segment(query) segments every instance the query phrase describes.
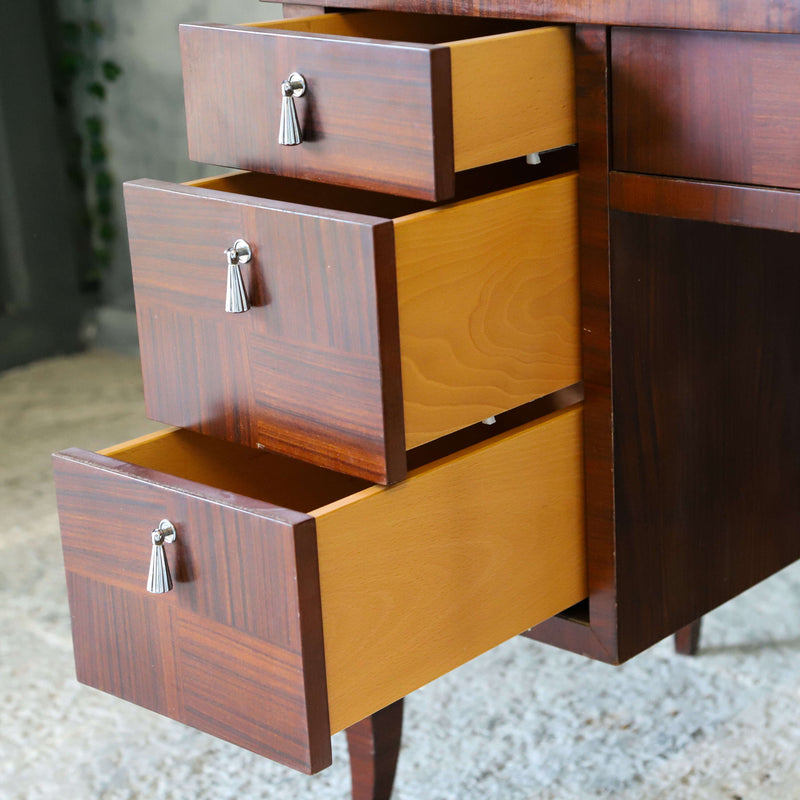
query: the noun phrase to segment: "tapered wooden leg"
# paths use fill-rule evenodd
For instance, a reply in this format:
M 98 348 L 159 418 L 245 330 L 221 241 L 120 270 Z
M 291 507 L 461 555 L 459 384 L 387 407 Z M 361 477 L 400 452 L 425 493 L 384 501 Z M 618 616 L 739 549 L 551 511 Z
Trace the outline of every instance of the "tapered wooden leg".
M 675 635 L 675 649 L 678 654 L 687 655 L 696 655 L 698 649 L 701 629 L 702 617 L 677 631 Z
M 350 759 L 352 782 L 352 800 L 390 800 L 402 737 L 403 698 L 346 730 Z

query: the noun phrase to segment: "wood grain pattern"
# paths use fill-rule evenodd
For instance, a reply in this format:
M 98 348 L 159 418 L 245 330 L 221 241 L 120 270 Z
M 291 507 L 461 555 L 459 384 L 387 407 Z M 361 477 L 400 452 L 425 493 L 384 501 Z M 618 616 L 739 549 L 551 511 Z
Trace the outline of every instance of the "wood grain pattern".
M 216 442 L 204 458 L 216 460 L 220 489 L 190 480 L 209 471 L 187 448 L 205 438 L 186 431 L 172 431 L 118 447 L 116 455 L 134 458 L 134 464 L 82 451 L 64 451 L 55 460 L 65 562 L 69 577 L 79 675 L 85 682 L 309 772 L 325 766 L 328 735 L 356 723 L 432 679 L 586 596 L 582 500 L 581 411 L 573 407 L 421 468 L 394 488 L 370 487 L 349 495 L 349 480 L 300 463 L 291 482 L 282 476 L 283 457 L 265 452 L 241 464 L 238 445 Z M 179 541 L 168 552 L 176 590 L 157 597 L 145 592 L 151 528 L 166 516 L 178 527 Z M 261 485 L 260 497 L 245 497 L 236 490 L 252 485 L 254 473 Z M 145 680 L 139 653 L 161 667 Z M 282 703 L 293 709 L 279 724 L 274 720 Z M 309 512 L 290 509 L 287 501 L 299 500 Z M 174 475 L 159 471 L 174 465 Z
M 312 512 L 317 524 L 331 731 L 345 728 L 477 655 L 586 597 L 586 574 L 583 505 L 581 410 L 572 408 L 411 473 L 406 481 L 389 488 L 375 487 Z
M 577 182 L 575 174 L 543 181 L 395 220 L 395 237 L 406 445 L 409 449 L 577 382 L 581 379 L 577 243 Z
M 290 205 L 282 198 L 307 197 L 309 186 L 274 187 L 286 179 L 240 174 L 184 186 L 145 181 L 125 185 L 148 415 L 161 421 L 251 446 L 259 446 L 380 483 L 394 482 L 406 473 L 405 451 L 580 381 L 576 197 L 575 175 L 555 177 L 386 220 L 331 209 Z M 225 314 L 222 303 L 226 271 L 221 249 L 241 235 L 256 249 L 253 261 L 244 267 L 253 308 L 243 315 Z M 339 208 L 363 207 L 363 193 L 329 187 L 321 196 Z M 381 211 L 407 210 L 409 201 L 381 203 Z
M 453 194 L 452 133 L 444 137 L 442 125 L 434 124 L 432 109 L 450 109 L 449 50 L 433 46 L 361 41 L 280 29 L 277 25 L 252 27 L 242 26 L 186 25 L 180 26 L 190 159 L 430 199 L 446 198 Z M 280 86 L 291 71 L 301 71 L 310 86 L 305 97 L 295 100 L 305 140 L 301 146 L 280 146 L 277 141 L 281 103 Z M 229 108 L 248 109 L 245 114 L 229 114 Z
M 556 618 L 531 631 L 532 636 L 612 662 L 625 661 L 798 556 L 789 531 L 798 514 L 797 500 L 789 487 L 797 482 L 797 420 L 787 406 L 799 376 L 796 317 L 790 309 L 798 302 L 796 272 L 790 269 L 792 237 L 785 233 L 614 212 L 612 269 L 609 258 L 607 95 L 607 45 L 603 31 L 578 28 L 581 251 L 583 297 L 587 527 L 590 599 L 588 625 Z M 713 186 L 628 175 L 613 176 L 614 201 L 629 211 L 646 209 L 678 216 L 688 211 L 727 222 L 735 221 L 738 202 L 748 211 L 748 221 L 768 226 L 768 195 L 778 196 L 776 223 L 792 226 L 786 192 L 752 192 L 744 187 Z M 701 209 L 702 199 L 718 200 Z
M 383 10 L 512 18 L 578 24 L 622 25 L 793 33 L 800 33 L 800 11 L 793 2 L 769 2 L 749 0 L 674 0 L 667 2 L 660 0 L 326 0 L 326 6 Z
M 614 144 L 614 168 L 619 170 L 738 183 L 800 188 L 800 138 L 795 134 L 800 127 L 800 37 L 691 31 L 661 31 L 621 28 L 612 32 Z
M 582 353 L 585 397 L 584 413 L 586 525 L 591 625 L 579 625 L 571 620 L 556 618 L 533 630 L 530 636 L 613 663 L 617 658 L 616 547 L 614 521 L 614 458 L 612 432 L 611 298 L 608 175 L 609 160 L 608 37 L 606 27 L 579 26 L 576 30 L 576 70 L 579 152 L 580 166 L 578 178 L 581 282 Z
M 379 482 L 399 480 L 405 473 L 392 224 L 384 220 L 143 180 L 126 186 L 125 193 L 148 417 L 245 444 L 264 447 Z M 242 314 L 224 313 L 225 272 L 224 249 L 241 236 L 254 246 L 254 258 L 243 270 L 252 309 Z
M 685 626 L 723 602 L 800 557 L 797 523 L 800 518 L 800 421 L 795 400 L 800 389 L 800 272 L 797 268 L 797 237 L 786 233 L 614 212 L 612 219 L 614 255 L 613 268 L 614 425 L 616 502 L 617 586 L 621 657 L 627 657 Z
M 78 677 L 83 682 L 183 722 L 305 772 L 315 772 L 331 763 L 314 523 L 304 515 L 90 453 L 74 450 L 56 455 L 54 463 Z M 145 588 L 151 545 L 149 532 L 165 516 L 178 527 L 178 541 L 167 552 L 176 588 L 166 595 L 149 595 Z
M 610 176 L 611 205 L 616 210 L 740 226 L 800 233 L 800 193 L 789 190 L 678 179 L 613 171 Z
M 481 39 L 467 39 L 449 44 L 451 58 L 454 156 L 456 172 L 532 153 L 561 147 L 576 142 L 574 64 L 572 32 L 569 28 L 549 26 Z
M 507 21 L 371 13 L 321 15 L 246 26 L 185 26 L 181 27 L 190 157 L 204 161 L 435 200 L 449 199 L 455 191 L 454 169 L 459 171 L 575 143 L 571 34 L 568 29 L 551 27 L 523 30 Z M 307 96 L 297 101 L 307 141 L 295 148 L 277 145 L 279 102 L 268 102 L 292 69 L 299 69 L 310 83 Z M 509 107 L 504 87 L 510 74 L 514 77 L 518 99 Z M 252 112 L 234 117 L 224 113 L 233 104 Z
M 352 782 L 352 800 L 390 800 L 401 743 L 404 699 L 401 699 L 346 729 Z

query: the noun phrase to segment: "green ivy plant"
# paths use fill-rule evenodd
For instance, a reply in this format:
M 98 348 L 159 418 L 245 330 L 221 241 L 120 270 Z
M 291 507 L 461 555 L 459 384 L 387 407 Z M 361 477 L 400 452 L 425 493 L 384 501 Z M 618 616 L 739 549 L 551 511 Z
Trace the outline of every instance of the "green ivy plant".
M 101 48 L 104 30 L 92 13 L 93 0 L 85 0 L 86 13 L 83 19 L 63 20 L 60 24 L 60 45 L 56 68 L 56 99 L 58 104 L 69 109 L 73 123 L 68 144 L 68 169 L 70 178 L 80 191 L 85 201 L 84 221 L 90 245 L 90 260 L 82 269 L 81 280 L 83 288 L 89 290 L 99 288 L 102 276 L 111 263 L 113 247 L 117 234 L 114 222 L 113 178 L 109 168 L 109 154 L 106 119 L 103 113 L 111 84 L 119 79 L 123 69 L 115 61 L 102 57 Z

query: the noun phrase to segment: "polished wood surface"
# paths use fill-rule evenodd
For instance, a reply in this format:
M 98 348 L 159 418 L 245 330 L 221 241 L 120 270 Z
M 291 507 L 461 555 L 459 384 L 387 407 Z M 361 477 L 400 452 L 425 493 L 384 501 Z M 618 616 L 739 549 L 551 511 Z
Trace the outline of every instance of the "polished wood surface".
M 73 450 L 56 455 L 54 463 L 78 680 L 171 717 L 304 772 L 313 773 L 331 764 L 314 522 L 304 515 L 85 451 Z M 178 528 L 178 540 L 166 548 L 175 588 L 162 596 L 147 593 L 146 584 L 151 546 L 150 531 L 165 517 Z
M 800 33 L 800 15 L 793 3 L 760 0 L 650 0 L 326 0 L 325 6 L 338 7 L 494 17 L 580 24 L 623 25 L 794 33 Z
M 737 34 L 695 31 L 667 31 L 626 28 L 613 30 L 611 40 L 614 126 L 613 167 L 617 170 L 704 179 L 724 182 L 800 188 L 800 140 L 796 134 L 800 126 L 800 36 Z
M 147 411 L 151 418 L 217 437 L 263 447 L 375 481 L 388 482 L 404 477 L 405 469 L 392 223 L 376 218 L 286 204 L 189 186 L 142 181 L 126 185 L 125 192 Z M 226 269 L 224 250 L 238 238 L 245 238 L 254 248 L 253 260 L 242 268 L 252 309 L 244 314 L 224 312 Z
M 277 27 L 285 22 L 259 26 L 181 25 L 181 37 L 189 155 L 194 160 L 432 199 L 451 196 L 454 192 L 449 49 L 426 44 L 404 45 L 319 36 Z M 277 144 L 283 80 L 300 68 L 308 82 L 307 96 L 294 100 L 305 141 L 291 148 Z M 244 114 L 228 114 L 230 108 L 246 109 Z
M 586 575 L 583 505 L 581 410 L 574 407 L 412 472 L 406 481 L 391 487 L 376 487 L 311 512 L 317 523 L 326 661 L 332 733 L 348 726 L 586 596 Z
M 404 699 L 400 699 L 394 703 L 351 726 L 346 731 L 350 761 L 352 785 L 352 800 L 390 800 L 401 743 Z
M 406 474 L 405 451 L 580 381 L 576 196 L 576 176 L 553 177 L 440 207 L 336 187 L 321 188 L 315 193 L 334 208 L 289 205 L 296 200 L 314 200 L 314 184 L 242 172 L 184 186 L 146 181 L 125 185 L 148 415 L 163 422 L 252 446 L 259 446 L 380 483 L 394 482 Z M 241 235 L 256 249 L 252 262 L 243 267 L 253 308 L 241 316 L 224 313 L 224 247 Z M 374 205 L 376 213 L 401 214 L 392 221 L 358 214 Z
M 517 31 L 520 25 L 506 21 L 375 13 L 320 15 L 245 26 L 185 26 L 181 27 L 190 157 L 203 161 L 434 200 L 450 199 L 455 191 L 454 172 L 574 143 L 574 89 L 570 32 L 566 28 L 546 27 Z M 297 147 L 278 146 L 279 85 L 299 64 L 309 83 L 307 96 L 296 101 L 306 140 Z M 509 75 L 527 91 L 509 106 L 505 86 Z M 228 117 L 223 111 L 232 105 L 248 109 L 250 113 Z
M 635 654 L 800 557 L 797 523 L 800 518 L 800 421 L 795 400 L 800 390 L 800 272 L 797 268 L 797 236 L 787 233 L 616 212 L 612 215 L 613 259 L 612 268 L 613 308 L 616 579 L 621 659 Z
M 530 636 L 606 661 L 617 661 L 617 608 L 615 592 L 616 572 L 614 510 L 614 459 L 612 433 L 611 360 L 611 309 L 608 175 L 610 110 L 608 102 L 608 33 L 604 26 L 578 26 L 576 30 L 576 82 L 580 89 L 577 96 L 577 118 L 580 160 L 578 177 L 581 283 L 582 352 L 584 382 L 584 441 L 587 551 L 590 597 L 590 624 L 578 624 L 566 618 L 556 618 L 533 630 Z
M 796 191 L 741 185 L 716 183 L 619 172 L 611 172 L 610 177 L 611 206 L 616 210 L 740 226 L 777 230 L 800 234 L 800 193 Z
M 395 220 L 396 259 L 406 444 L 407 450 L 580 381 L 581 376 L 577 236 L 577 182 L 575 174 L 554 178 Z
M 57 484 L 67 572 L 74 577 L 71 601 L 77 618 L 75 638 L 81 680 L 193 725 L 307 771 L 322 766 L 321 724 L 327 734 L 346 728 L 482 652 L 586 597 L 582 498 L 580 408 L 570 408 L 417 469 L 401 485 L 352 490 L 353 480 L 298 461 L 288 471 L 285 456 L 253 450 L 251 459 L 239 459 L 244 447 L 176 429 L 116 447 L 114 457 L 70 450 L 56 456 Z M 151 529 L 165 516 L 179 528 L 179 544 L 166 552 L 175 576 L 175 591 L 155 598 L 145 591 Z M 258 668 L 258 703 L 272 709 L 288 691 L 302 719 L 289 718 L 285 724 L 247 714 L 246 684 Z M 242 662 L 228 682 L 236 698 L 221 695 L 219 715 L 205 722 L 200 718 L 217 696 L 211 690 L 222 670 L 233 670 L 231 659 Z M 136 653 L 140 643 L 143 653 L 155 653 L 165 663 L 163 679 L 142 680 Z M 106 604 L 103 626 L 93 622 Z M 255 498 L 240 492 L 261 485 Z M 206 672 L 199 660 L 208 648 Z M 258 739 L 259 724 L 271 730 Z M 213 477 L 213 487 L 195 481 Z M 327 701 L 319 686 L 327 679 Z

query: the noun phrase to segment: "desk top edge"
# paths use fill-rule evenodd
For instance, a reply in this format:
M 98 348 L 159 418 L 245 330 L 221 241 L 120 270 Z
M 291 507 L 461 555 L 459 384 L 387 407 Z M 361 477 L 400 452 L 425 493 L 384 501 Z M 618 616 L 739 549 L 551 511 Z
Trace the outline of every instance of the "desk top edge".
M 800 33 L 800 7 L 795 3 L 772 0 L 676 0 L 667 3 L 663 0 L 261 0 L 268 2 L 279 2 L 300 6 L 304 5 L 428 13 L 509 18 L 577 24 L 623 25 L 775 33 Z

